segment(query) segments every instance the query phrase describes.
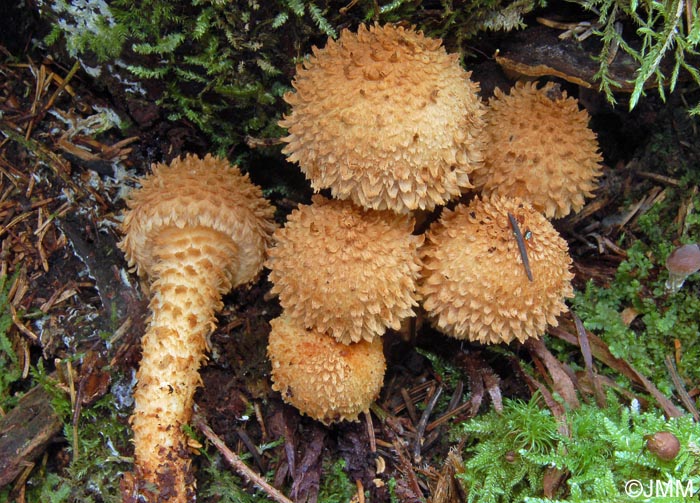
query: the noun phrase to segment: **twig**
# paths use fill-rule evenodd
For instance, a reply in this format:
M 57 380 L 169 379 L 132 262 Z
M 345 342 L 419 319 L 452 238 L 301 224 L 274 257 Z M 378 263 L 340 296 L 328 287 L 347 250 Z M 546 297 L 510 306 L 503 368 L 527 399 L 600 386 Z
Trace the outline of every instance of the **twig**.
M 593 387 L 595 399 L 599 407 L 604 408 L 606 405 L 605 397 L 593 365 L 593 359 L 586 331 L 580 318 L 572 313 L 572 315 L 577 331 L 577 335 L 580 349 L 583 356 L 587 375 Z
M 680 181 L 676 179 L 656 173 L 644 171 L 637 171 L 636 175 L 646 178 L 662 183 L 676 187 L 680 187 Z
M 667 355 L 665 359 L 665 363 L 681 401 L 685 405 L 686 409 L 690 412 L 696 422 L 700 422 L 700 414 L 695 406 L 694 402 L 686 390 L 676 368 L 675 364 L 671 355 Z
M 80 62 L 76 61 L 71 69 L 68 73 L 65 78 L 61 79 L 58 87 L 50 97 L 46 104 L 41 108 L 37 114 L 32 120 L 28 126 L 25 136 L 27 140 L 31 137 L 31 133 L 34 126 L 43 119 L 47 112 L 54 104 L 57 99 L 80 68 Z
M 407 456 L 408 454 L 404 445 L 398 438 L 393 440 L 393 446 L 398 458 L 398 470 L 403 472 L 403 474 L 407 481 L 409 489 L 414 493 L 415 497 L 422 501 L 423 494 L 418 479 L 411 463 Z
M 288 498 L 271 485 L 262 477 L 250 468 L 239 458 L 237 454 L 230 450 L 226 445 L 213 431 L 206 422 L 204 417 L 200 413 L 196 412 L 193 416 L 192 422 L 219 451 L 233 468 L 250 483 L 254 484 L 267 494 L 270 498 L 278 503 L 293 503 Z
M 452 418 L 472 408 L 472 404 L 469 400 L 463 403 L 445 413 L 434 420 L 426 426 L 426 431 L 429 432 L 440 426 Z M 470 417 L 473 415 L 468 412 L 468 416 Z
M 364 490 L 364 488 L 361 480 L 356 478 L 357 498 L 358 503 L 365 503 Z
M 370 451 L 374 454 L 377 450 L 376 437 L 374 427 L 372 420 L 371 414 L 369 411 L 365 411 L 364 413 L 370 445 Z
M 419 422 L 416 427 L 416 435 L 414 440 L 413 455 L 414 462 L 418 463 L 421 458 L 421 450 L 423 439 L 429 418 L 442 392 L 442 386 L 438 386 L 428 402 Z
M 418 422 L 418 416 L 415 407 L 411 398 L 405 387 L 401 387 L 400 392 L 406 407 L 408 414 L 413 425 L 416 425 Z
M 529 281 L 532 282 L 533 280 L 533 276 L 530 267 L 526 249 L 523 236 L 521 232 L 516 219 L 512 213 L 508 213 L 508 217 L 516 240 L 521 257 L 522 263 Z

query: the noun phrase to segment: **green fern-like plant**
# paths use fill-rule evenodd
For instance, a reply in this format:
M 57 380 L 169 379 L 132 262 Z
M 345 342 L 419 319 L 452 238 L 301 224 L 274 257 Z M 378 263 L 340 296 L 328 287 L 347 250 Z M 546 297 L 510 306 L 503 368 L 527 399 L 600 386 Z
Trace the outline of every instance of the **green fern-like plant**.
M 598 17 L 597 23 L 600 27 L 596 32 L 603 44 L 601 52 L 596 58 L 599 64 L 599 70 L 596 75 L 600 88 L 611 103 L 615 103 L 614 90 L 620 83 L 611 78 L 609 68 L 617 50 L 621 50 L 630 55 L 638 65 L 634 81 L 634 87 L 629 100 L 630 109 L 635 107 L 647 87 L 655 87 L 662 98 L 676 87 L 682 69 L 697 83 L 700 84 L 700 73 L 694 64 L 689 62 L 687 58 L 698 56 L 697 45 L 700 38 L 700 20 L 697 15 L 697 0 L 652 0 L 648 1 L 604 0 L 573 0 L 585 9 L 592 12 Z M 632 37 L 623 37 L 621 28 L 624 24 L 631 27 L 639 44 L 634 42 Z M 661 62 L 667 57 L 672 59 L 670 72 L 664 73 Z M 699 113 L 700 107 L 696 106 L 691 109 L 691 113 Z
M 680 231 L 673 222 L 678 212 L 679 198 L 669 189 L 668 197 L 647 210 L 638 220 L 633 240 L 621 239 L 619 244 L 627 248 L 627 258 L 619 266 L 611 281 L 604 285 L 589 281 L 583 290 L 577 292 L 572 302 L 572 309 L 580 317 L 587 328 L 600 336 L 609 347 L 613 355 L 629 362 L 643 374 L 649 377 L 664 394 L 671 395 L 674 389 L 665 364 L 667 356 L 673 354 L 675 346 L 681 349 L 675 357 L 679 374 L 693 383 L 700 379 L 697 362 L 700 357 L 700 348 L 697 343 L 697 334 L 700 329 L 700 300 L 692 277 L 680 292 L 671 295 L 666 292 L 665 285 L 668 273 L 664 265 L 666 258 L 676 246 L 672 240 Z M 694 213 L 686 221 L 686 228 L 681 241 L 688 243 L 698 242 L 700 238 L 700 221 Z M 625 310 L 636 314 L 635 324 L 624 321 L 622 315 Z M 694 203 L 700 211 L 700 201 Z
M 607 409 L 588 404 L 567 412 L 564 418 L 555 418 L 543 405 L 537 393 L 530 401 L 505 400 L 503 413 L 492 412 L 457 425 L 452 432 L 454 440 L 465 440 L 465 471 L 457 475 L 468 495 L 468 501 L 489 503 L 535 501 L 543 497 L 543 478 L 546 470 L 556 468 L 567 474 L 566 482 L 560 489 L 559 501 L 573 503 L 588 501 L 631 501 L 624 491 L 627 480 L 649 481 L 674 479 L 700 490 L 700 427 L 689 415 L 668 420 L 656 412 L 640 412 L 636 403 L 629 407 L 619 405 L 615 397 L 609 396 Z M 646 448 L 647 437 L 661 431 L 672 432 L 681 442 L 681 450 L 675 459 L 665 462 Z M 688 496 L 690 502 L 697 494 Z

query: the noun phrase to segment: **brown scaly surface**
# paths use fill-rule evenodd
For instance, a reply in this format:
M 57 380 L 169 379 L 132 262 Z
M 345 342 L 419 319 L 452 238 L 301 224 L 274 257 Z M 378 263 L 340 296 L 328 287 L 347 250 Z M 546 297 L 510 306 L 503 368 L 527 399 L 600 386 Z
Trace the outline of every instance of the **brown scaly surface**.
M 497 88 L 494 97 L 490 100 L 486 118 L 489 142 L 485 154 L 485 164 L 475 170 L 472 176 L 474 185 L 485 194 L 496 193 L 503 196 L 516 197 L 527 201 L 549 218 L 559 218 L 580 210 L 583 206 L 586 198 L 592 196 L 602 169 L 596 134 L 587 126 L 590 118 L 586 111 L 578 108 L 578 101 L 559 90 L 555 84 L 550 82 L 538 89 L 537 83 L 518 82 L 507 95 Z
M 303 413 L 325 424 L 343 420 L 356 421 L 360 413 L 367 411 L 382 387 L 385 369 L 382 338 L 375 338 L 371 343 L 365 340 L 348 345 L 337 342 L 331 337 L 316 330 L 301 328 L 284 315 L 271 321 L 271 330 L 269 338 L 268 353 L 272 366 L 273 389 L 280 392 L 284 401 L 293 405 Z
M 412 29 L 388 26 L 361 26 L 356 34 L 344 29 L 337 41 L 329 40 L 324 49 L 314 48 L 313 53 L 297 70 L 293 85 L 297 91 L 284 96 L 293 109 L 280 124 L 288 129 L 285 151 L 290 161 L 298 163 L 315 190 L 330 188 L 335 197 L 352 200 L 365 207 L 405 212 L 415 209 L 431 209 L 459 195 L 463 189 L 470 188 L 469 173 L 482 163 L 484 143 L 482 137 L 484 107 L 477 94 L 479 87 L 460 66 L 458 56 L 446 52 L 439 39 L 431 39 Z
M 424 238 L 412 235 L 414 223 L 411 217 L 386 211 L 364 210 L 347 201 L 330 200 L 315 195 L 311 205 L 302 205 L 289 216 L 286 225 L 275 232 L 275 246 L 269 250 L 270 258 L 266 264 L 271 270 L 272 292 L 279 295 L 280 302 L 290 319 L 302 326 L 325 332 L 346 344 L 364 339 L 369 340 L 382 335 L 388 328 L 399 329 L 402 320 L 413 315 L 413 308 L 418 305 L 415 290 L 420 268 L 418 249 Z
M 423 305 L 440 331 L 457 338 L 488 343 L 510 342 L 515 339 L 521 341 L 542 335 L 547 325 L 557 326 L 557 316 L 567 309 L 563 299 L 573 296 L 571 262 L 566 242 L 545 218 L 528 204 L 517 200 L 493 196 L 489 198 L 475 199 L 468 205 L 459 205 L 453 211 L 446 209 L 439 220 L 431 226 L 422 253 L 424 267 L 419 292 L 423 299 Z M 514 216 L 523 235 L 533 279 L 529 281 L 523 266 L 517 242 L 508 218 L 508 212 Z
M 155 165 L 151 176 L 143 180 L 141 189 L 132 194 L 122 228 L 125 238 L 119 243 L 129 262 L 150 280 L 151 301 L 149 306 L 152 314 L 147 331 L 142 340 L 142 359 L 137 375 L 134 412 L 131 419 L 134 435 L 135 463 L 135 489 L 150 502 L 167 500 L 172 503 L 194 501 L 195 494 L 187 437 L 182 429 L 191 419 L 194 392 L 200 384 L 199 370 L 206 357 L 208 337 L 215 325 L 215 315 L 223 306 L 220 297 L 234 286 L 251 281 L 260 270 L 265 258 L 265 248 L 272 230 L 272 208 L 262 197 L 260 189 L 224 160 L 208 156 L 203 159 L 188 156 L 174 161 L 170 166 Z

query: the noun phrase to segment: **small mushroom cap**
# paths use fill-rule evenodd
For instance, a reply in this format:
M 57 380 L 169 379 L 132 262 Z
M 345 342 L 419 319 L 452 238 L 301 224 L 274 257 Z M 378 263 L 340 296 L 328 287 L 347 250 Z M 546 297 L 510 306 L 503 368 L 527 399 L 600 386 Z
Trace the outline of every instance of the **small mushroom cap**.
M 423 306 L 439 330 L 453 337 L 486 343 L 510 342 L 514 339 L 521 341 L 542 335 L 548 324 L 556 327 L 558 315 L 567 309 L 563 299 L 573 296 L 571 262 L 567 245 L 547 219 L 528 204 L 519 200 L 493 196 L 475 199 L 468 205 L 458 205 L 454 211 L 447 209 L 428 231 L 428 238 L 422 250 L 423 277 L 419 285 L 419 293 L 423 299 Z M 523 236 L 533 280 L 528 280 L 508 213 L 513 215 Z
M 376 25 L 370 27 L 360 26 L 357 34 L 344 29 L 337 41 L 330 39 L 324 49 L 313 48 L 313 54 L 298 68 L 293 84 L 296 91 L 285 94 L 285 100 L 292 106 L 291 113 L 279 123 L 289 131 L 284 150 L 291 162 L 297 162 L 315 190 L 330 188 L 334 197 L 351 200 L 365 207 L 405 212 L 415 209 L 431 209 L 459 195 L 463 189 L 470 188 L 469 173 L 483 162 L 483 118 L 485 108 L 478 96 L 479 87 L 460 66 L 458 54 L 447 54 L 439 39 L 426 38 L 421 32 L 401 27 Z
M 527 201 L 549 218 L 561 218 L 572 212 L 578 212 L 583 206 L 587 197 L 592 197 L 602 170 L 601 162 L 596 135 L 588 126 L 589 116 L 586 110 L 579 110 L 577 99 L 569 97 L 554 84 L 550 82 L 538 89 L 537 83 L 518 82 L 507 95 L 497 88 L 493 97 L 489 102 L 486 118 L 486 130 L 489 141 L 485 154 L 485 164 L 473 172 L 473 184 L 484 194 L 496 193 L 503 196 L 520 198 Z
M 278 294 L 281 305 L 292 320 L 305 328 L 314 328 L 330 335 L 345 344 L 382 335 L 388 328 L 399 329 L 402 320 L 413 315 L 413 308 L 417 305 L 416 286 L 421 267 L 417 252 L 424 237 L 412 235 L 414 223 L 411 217 L 386 211 L 360 209 L 349 201 L 331 200 L 315 195 L 311 205 L 303 205 L 291 213 L 284 228 L 278 229 L 274 234 L 275 245 L 269 251 L 269 259 L 265 266 L 271 269 L 269 278 L 273 284 L 272 293 Z
M 669 275 L 666 285 L 667 290 L 674 293 L 680 290 L 688 276 L 700 270 L 700 246 L 697 244 L 685 244 L 673 250 L 666 260 L 666 265 Z
M 125 237 L 119 244 L 130 266 L 135 266 L 140 277 L 150 277 L 156 260 L 152 253 L 151 245 L 162 230 L 171 227 L 207 227 L 229 236 L 239 249 L 238 268 L 231 271 L 233 286 L 249 282 L 258 274 L 265 259 L 265 250 L 275 226 L 273 220 L 274 209 L 262 196 L 260 188 L 252 184 L 249 178 L 225 160 L 207 154 L 204 158 L 191 155 L 175 159 L 168 165 L 158 163 L 152 165 L 152 174 L 142 179 L 140 189 L 132 191 L 127 201 L 128 207 L 122 226 Z
M 651 435 L 645 436 L 647 448 L 659 458 L 665 461 L 670 461 L 676 458 L 681 448 L 680 440 L 672 433 L 667 431 L 661 431 Z
M 376 338 L 371 342 L 364 340 L 347 346 L 316 330 L 305 329 L 294 323 L 284 315 L 271 321 L 271 329 L 267 353 L 272 365 L 272 389 L 280 392 L 284 401 L 294 406 L 301 412 L 325 424 L 343 420 L 356 421 L 361 412 L 367 411 L 380 392 L 385 371 L 385 361 L 381 338 Z
M 700 246 L 697 244 L 685 244 L 673 250 L 666 260 L 666 266 L 670 274 L 687 276 L 700 270 Z

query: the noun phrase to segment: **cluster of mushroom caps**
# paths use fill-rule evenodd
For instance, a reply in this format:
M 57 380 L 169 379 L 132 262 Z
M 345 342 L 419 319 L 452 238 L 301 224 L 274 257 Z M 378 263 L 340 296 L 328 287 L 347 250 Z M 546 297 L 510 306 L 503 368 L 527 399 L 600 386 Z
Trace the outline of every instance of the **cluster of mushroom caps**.
M 499 91 L 487 106 L 479 99 L 479 86 L 440 42 L 410 28 L 377 25 L 344 32 L 298 66 L 293 92 L 284 97 L 293 109 L 280 124 L 289 129 L 284 152 L 300 167 L 316 190 L 329 189 L 334 199 L 317 196 L 291 213 L 284 227 L 274 231 L 273 210 L 258 187 L 222 158 L 187 156 L 168 165 L 157 164 L 129 199 L 120 247 L 149 289 L 151 317 L 143 340 L 133 416 L 135 471 L 124 481 L 126 500 L 186 502 L 194 499 L 194 479 L 190 471 L 190 441 L 182 429 L 191 419 L 194 394 L 222 296 L 235 286 L 250 282 L 266 264 L 284 312 L 272 321 L 268 352 L 271 361 L 273 388 L 300 411 L 324 423 L 357 419 L 378 395 L 386 369 L 381 336 L 413 315 L 419 301 L 438 329 L 457 338 L 493 343 L 539 337 L 565 308 L 564 299 L 572 294 L 567 245 L 547 219 L 580 210 L 602 170 L 594 134 L 587 128 L 588 115 L 553 85 L 517 84 L 508 96 Z M 425 235 L 414 234 L 414 212 L 440 207 L 471 189 L 482 191 L 469 202 L 444 210 Z
M 458 339 L 495 343 L 539 337 L 566 307 L 564 300 L 573 295 L 568 247 L 549 221 L 581 209 L 602 171 L 595 134 L 588 128 L 588 114 L 554 84 L 517 83 L 508 95 L 498 90 L 487 105 L 479 98 L 479 86 L 439 41 L 409 27 L 376 25 L 347 31 L 314 52 L 297 69 L 292 91 L 284 97 L 292 111 L 279 123 L 288 130 L 284 152 L 302 170 L 316 191 L 328 189 L 334 199 L 314 195 L 311 205 L 301 205 L 276 232 L 266 265 L 284 311 L 272 324 L 268 352 L 272 365 L 273 388 L 302 412 L 326 424 L 337 420 L 356 420 L 379 394 L 385 365 L 380 338 L 387 329 L 397 329 L 420 303 L 437 329 Z M 413 233 L 416 213 L 433 210 L 471 192 L 472 200 L 446 208 L 423 236 Z

